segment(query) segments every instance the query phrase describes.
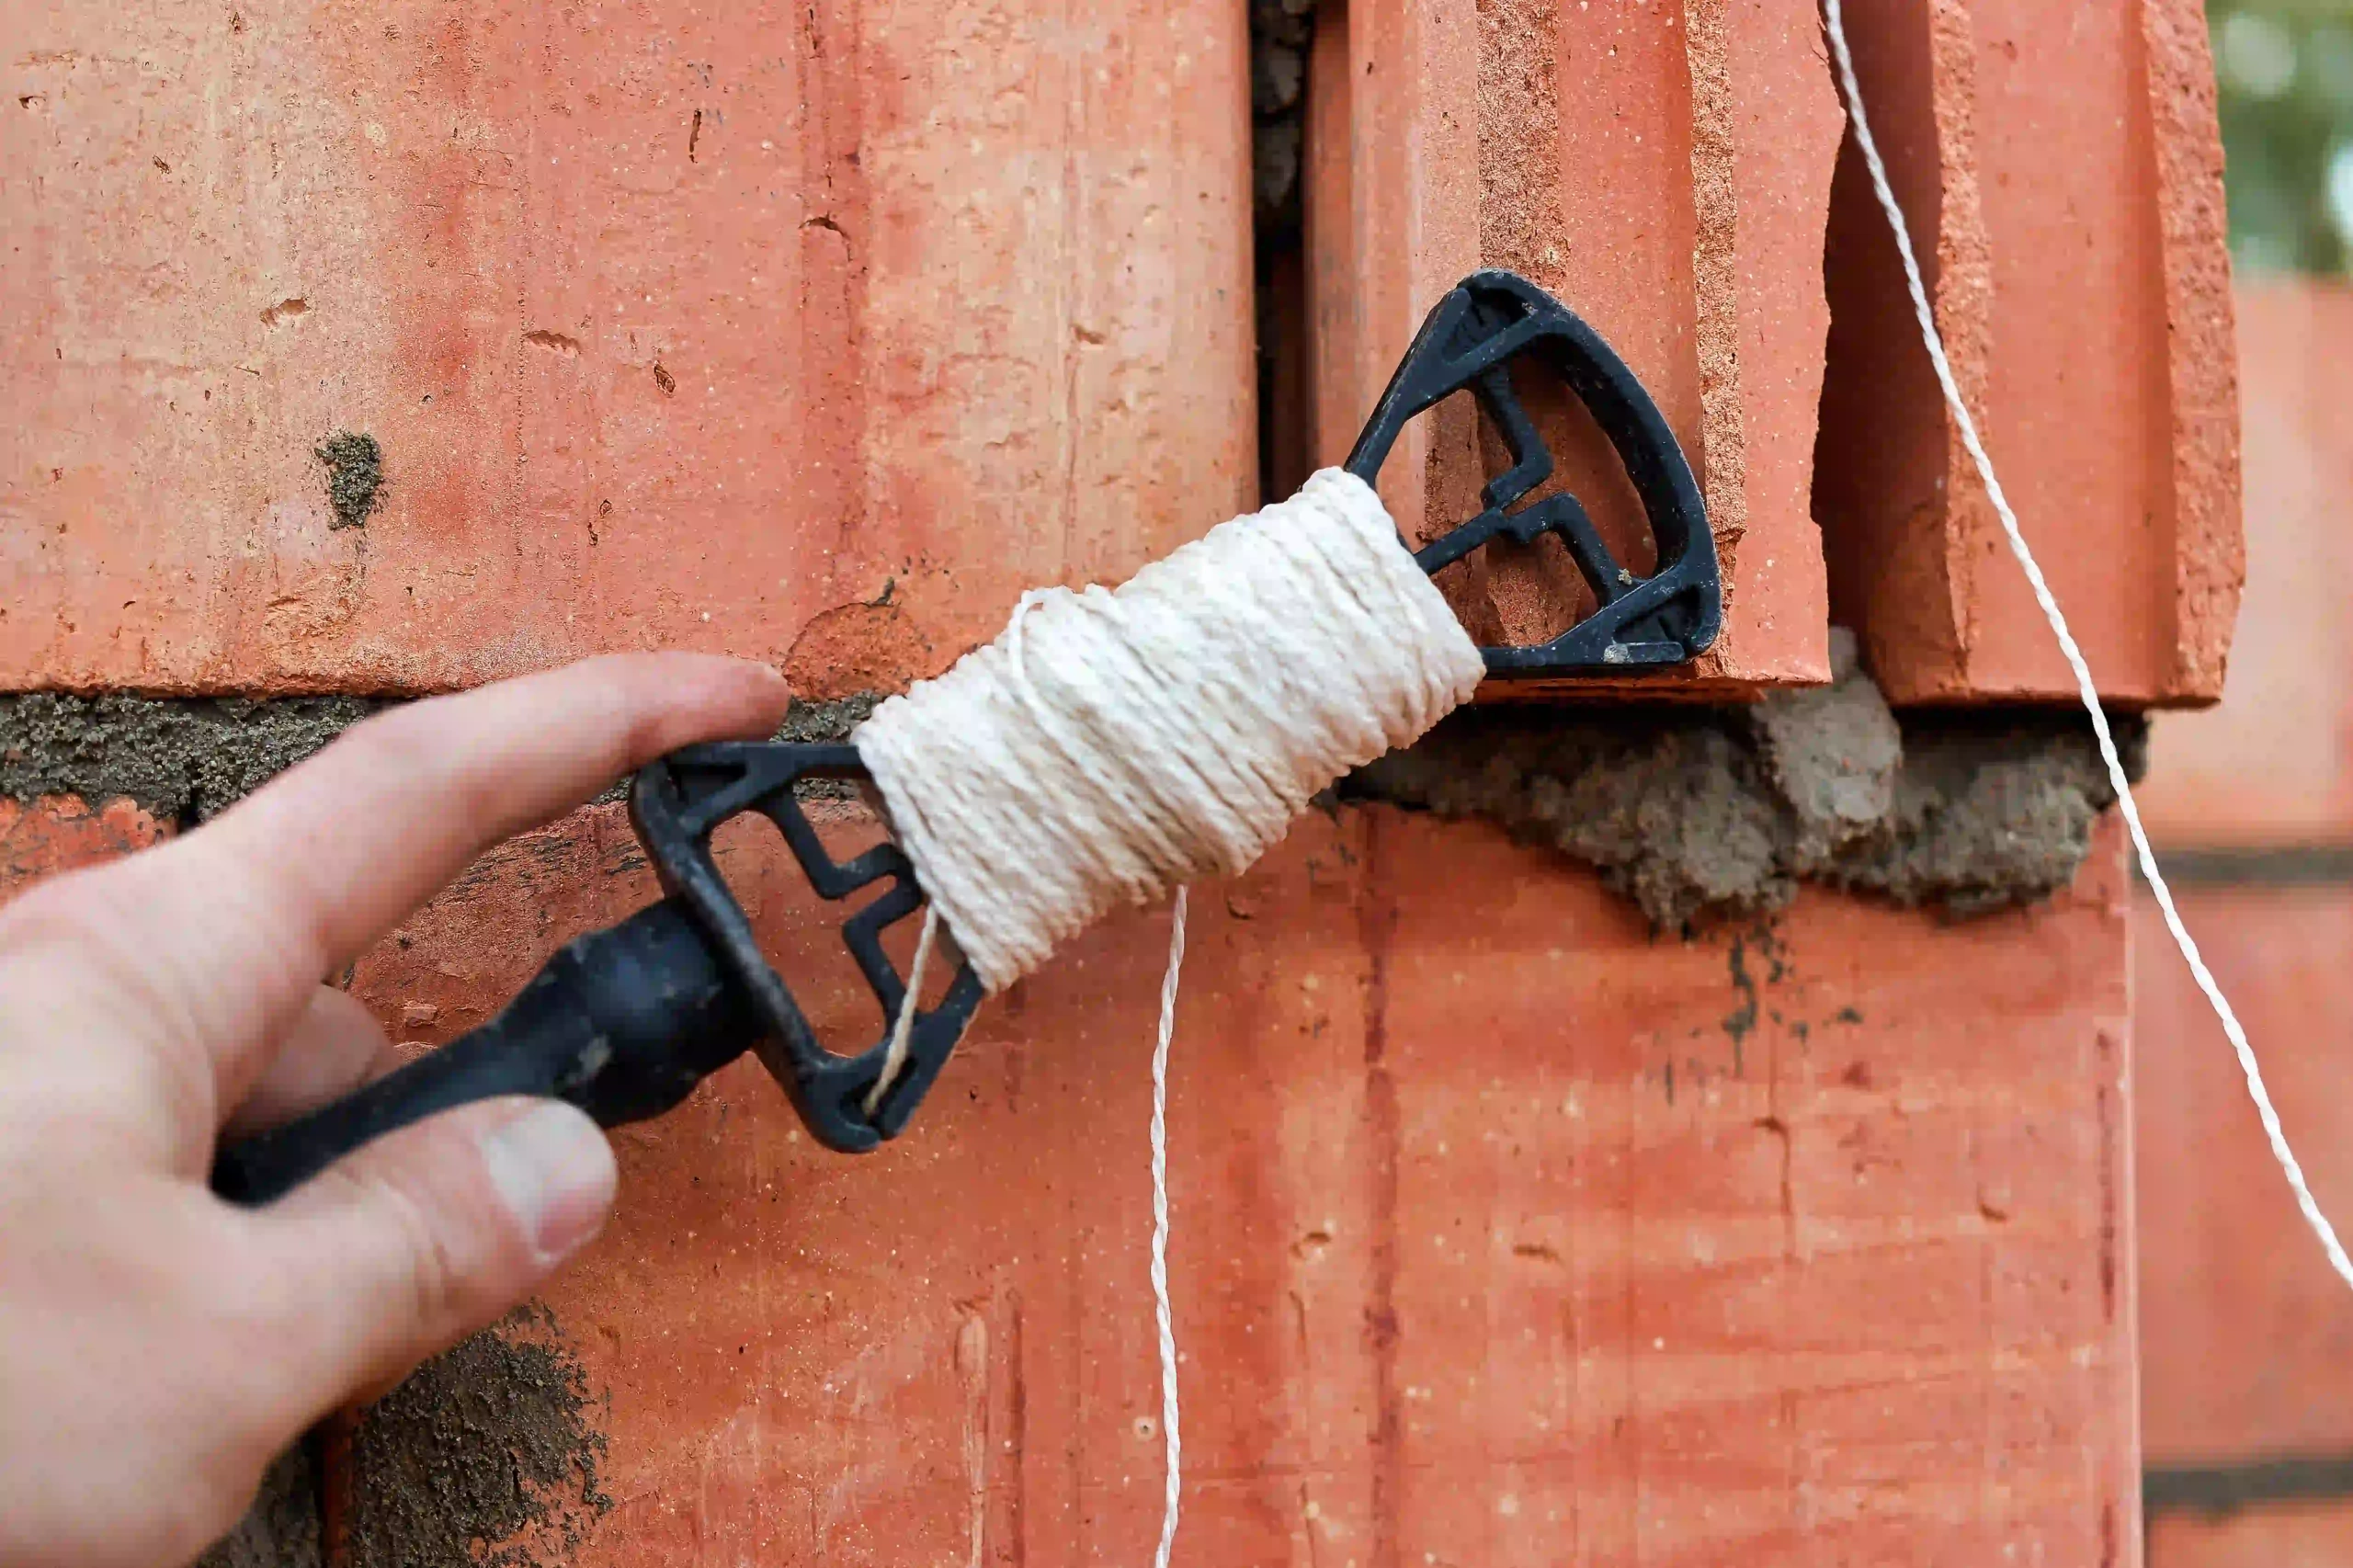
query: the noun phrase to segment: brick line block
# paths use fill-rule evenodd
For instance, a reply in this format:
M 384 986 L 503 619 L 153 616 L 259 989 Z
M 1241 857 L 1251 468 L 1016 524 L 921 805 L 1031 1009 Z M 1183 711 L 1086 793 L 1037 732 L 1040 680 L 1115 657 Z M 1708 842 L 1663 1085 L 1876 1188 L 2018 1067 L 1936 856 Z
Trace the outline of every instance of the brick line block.
M 1508 267 L 1547 288 L 1602 333 L 1650 390 L 1701 481 L 1725 574 L 1725 633 L 1699 668 L 1665 680 L 1667 687 L 1726 693 L 1828 678 L 1824 565 L 1808 501 L 1825 327 L 1821 243 L 1841 120 L 1810 5 L 1647 4 L 1576 6 L 1546 0 L 1351 0 L 1320 6 L 1311 64 L 1304 175 L 1316 446 L 1323 462 L 1343 459 L 1414 331 L 1445 290 L 1479 266 Z M 1460 397 L 1406 432 L 1384 470 L 1382 492 L 1409 538 L 1425 539 L 1477 509 L 1476 489 L 1503 456 Z M 1534 642 L 1558 632 L 1590 601 L 1564 551 L 1551 540 L 1514 559 L 1490 550 L 1443 578 L 1464 621 L 1484 641 Z M 1637 499 L 1591 419 L 1563 403 L 1534 408 L 1574 489 L 1623 560 L 1647 570 L 1650 550 Z
M 103 7 L 40 1 L 13 8 L 0 151 L 0 688 L 132 687 L 149 690 L 426 689 L 469 684 L 601 650 L 682 645 L 781 661 L 812 697 L 899 685 L 995 632 L 1020 590 L 1041 582 L 1115 579 L 1236 512 L 1254 490 L 1245 27 L 1240 7 L 1202 0 L 1063 9 L 892 0 L 718 6 L 623 0 L 590 8 L 415 0 L 336 11 L 279 0 L 151 0 Z M 337 527 L 314 447 L 346 429 L 379 442 L 385 483 L 364 527 Z
M 1859 1561 L 2092 1560 L 2136 1518 L 2122 881 L 2112 833 L 2075 892 L 2051 907 L 1962 926 L 1810 892 L 1774 927 L 1700 944 L 1660 943 L 1587 876 L 1481 826 L 1352 809 L 1308 818 L 1248 877 L 1198 890 L 1172 1080 L 1173 1278 L 1184 1363 L 1191 1550 L 1222 1562 L 1707 1564 L 1819 1562 L 1828 1541 Z M 731 1068 L 674 1116 L 620 1134 L 624 1195 L 614 1228 L 551 1292 L 611 1437 L 603 1472 L 615 1505 L 576 1560 L 1095 1562 L 1146 1551 L 1159 1512 L 1157 1399 L 1147 1279 L 1146 1067 L 1166 917 L 1148 912 L 1112 919 L 983 1012 L 909 1138 L 860 1161 L 815 1150 L 756 1065 Z M 496 853 L 360 964 L 356 988 L 408 1035 L 436 1040 L 488 1015 L 558 942 L 651 896 L 619 813 L 593 808 Z M 823 1033 L 845 1045 L 881 1028 L 817 903 L 757 833 L 726 841 L 729 871 Z
M 2203 9 L 2192 0 L 2106 0 L 2058 8 L 2021 0 L 1852 0 L 1844 9 L 1867 108 L 1926 271 L 1958 380 L 2012 501 L 2107 697 L 2129 704 L 2200 704 L 2220 696 L 2243 573 L 2236 389 L 2219 136 Z M 1826 250 L 1832 318 L 1813 497 L 1828 550 L 1833 615 L 1859 631 L 1873 671 L 1896 702 L 1997 698 L 2073 699 L 2075 688 L 1948 415 L 1922 347 L 1886 222 L 1850 139 L 1840 156 Z

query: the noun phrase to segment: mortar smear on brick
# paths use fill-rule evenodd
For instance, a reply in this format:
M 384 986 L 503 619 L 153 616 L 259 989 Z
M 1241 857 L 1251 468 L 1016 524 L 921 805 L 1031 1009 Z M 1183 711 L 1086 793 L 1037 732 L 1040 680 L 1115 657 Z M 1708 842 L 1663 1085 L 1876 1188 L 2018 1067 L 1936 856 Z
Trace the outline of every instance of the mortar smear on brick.
M 155 815 L 190 824 L 213 816 L 273 777 L 324 746 L 344 730 L 389 704 L 377 699 L 335 697 L 258 699 L 73 696 L 34 693 L 0 697 L 0 798 L 22 801 L 66 794 L 97 803 L 126 797 Z M 815 702 L 794 701 L 775 738 L 803 743 L 843 741 L 882 699 L 876 693 Z M 600 799 L 622 799 L 626 785 L 617 785 Z
M 2070 884 L 2089 851 L 2094 823 L 2115 801 L 2084 715 L 2062 710 L 1923 710 L 1896 716 L 1859 662 L 1853 637 L 1841 631 L 1832 638 L 1833 685 L 1774 696 L 1747 710 L 1617 709 L 1580 713 L 1497 707 L 1460 711 L 1414 747 L 1375 762 L 1341 785 L 1339 798 L 1389 801 L 1452 817 L 1482 817 L 1593 867 L 1663 930 L 1684 930 L 1711 918 L 1766 913 L 1786 904 L 1804 880 L 1875 893 L 1962 918 L 2044 899 Z M 2138 778 L 2145 752 L 2145 722 L 2115 716 L 2130 774 Z
M 279 699 L 159 699 L 127 696 L 79 697 L 33 692 L 0 698 L 0 795 L 24 801 L 45 795 L 75 795 L 93 803 L 127 797 L 157 816 L 191 824 L 217 813 L 277 774 L 309 756 L 383 704 L 352 696 Z

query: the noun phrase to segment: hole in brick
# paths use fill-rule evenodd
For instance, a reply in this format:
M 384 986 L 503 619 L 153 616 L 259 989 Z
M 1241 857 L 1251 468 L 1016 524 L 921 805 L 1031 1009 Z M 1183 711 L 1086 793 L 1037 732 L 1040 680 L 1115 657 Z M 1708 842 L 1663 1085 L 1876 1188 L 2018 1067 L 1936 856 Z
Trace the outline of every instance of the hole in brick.
M 1656 552 L 1639 497 L 1590 412 L 1548 372 L 1529 366 L 1517 369 L 1513 384 L 1555 463 L 1552 474 L 1512 505 L 1516 512 L 1564 491 L 1582 503 L 1600 540 L 1622 571 L 1639 578 L 1655 569 Z M 1570 629 L 1596 609 L 1597 600 L 1562 540 L 1548 535 L 1528 545 L 1498 540 L 1438 574 L 1437 582 L 1471 633 L 1483 642 L 1524 645 L 1546 641 Z M 1468 392 L 1456 393 L 1422 417 L 1429 424 L 1431 458 L 1427 471 L 1428 507 L 1421 545 L 1479 514 L 1483 485 L 1510 469 L 1512 459 L 1498 431 Z

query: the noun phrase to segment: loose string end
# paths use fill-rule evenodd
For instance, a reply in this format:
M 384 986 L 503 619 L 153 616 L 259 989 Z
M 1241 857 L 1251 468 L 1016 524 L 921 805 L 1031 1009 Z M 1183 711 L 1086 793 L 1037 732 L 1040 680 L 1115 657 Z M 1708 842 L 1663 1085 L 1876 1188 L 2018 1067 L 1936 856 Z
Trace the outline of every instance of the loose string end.
M 1151 1164 L 1154 1222 L 1151 1266 L 1159 1353 L 1165 1477 L 1163 1523 L 1154 1557 L 1154 1568 L 1169 1568 L 1179 1516 L 1181 1464 L 1177 1363 L 1167 1264 L 1170 1219 L 1166 1152 L 1166 1092 L 1168 1063 L 1185 945 L 1188 902 L 1187 888 L 1179 884 L 1174 894 L 1169 955 L 1161 994 L 1159 1024 L 1152 1064 Z

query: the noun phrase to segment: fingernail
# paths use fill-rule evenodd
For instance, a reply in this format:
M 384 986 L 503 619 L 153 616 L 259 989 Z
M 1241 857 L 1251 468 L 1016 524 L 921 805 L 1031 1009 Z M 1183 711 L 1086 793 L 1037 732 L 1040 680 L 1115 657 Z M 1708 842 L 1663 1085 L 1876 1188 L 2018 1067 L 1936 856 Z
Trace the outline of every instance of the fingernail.
M 617 1175 L 609 1142 L 587 1115 L 566 1104 L 548 1100 L 524 1111 L 486 1132 L 480 1141 L 481 1153 L 499 1197 L 544 1264 L 559 1262 L 593 1238 L 602 1228 L 615 1192 Z

